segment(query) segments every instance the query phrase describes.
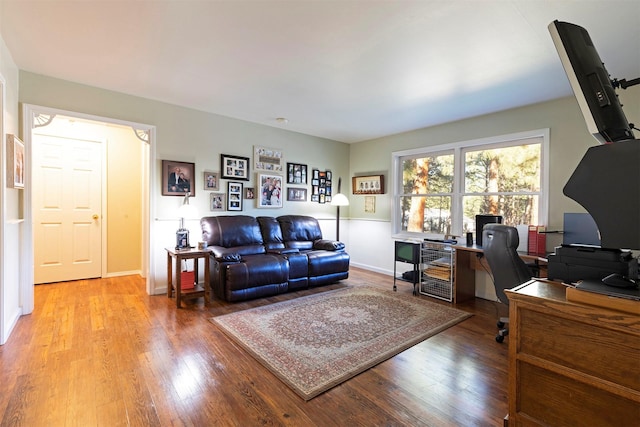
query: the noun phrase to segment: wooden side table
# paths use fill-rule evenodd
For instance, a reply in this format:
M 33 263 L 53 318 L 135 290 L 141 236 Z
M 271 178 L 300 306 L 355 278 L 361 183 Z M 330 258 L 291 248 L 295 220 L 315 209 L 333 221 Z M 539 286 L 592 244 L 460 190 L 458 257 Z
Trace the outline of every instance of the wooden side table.
M 167 252 L 167 296 L 171 299 L 174 289 L 176 296 L 176 305 L 180 309 L 182 300 L 203 297 L 205 298 L 205 305 L 210 299 L 210 272 L 209 268 L 210 251 L 206 250 L 199 250 L 194 248 L 181 250 L 177 250 L 173 248 L 165 248 Z M 196 282 L 198 279 L 198 273 L 199 259 L 204 259 L 204 284 L 196 283 L 193 289 L 182 289 L 181 276 L 181 268 L 182 260 L 190 259 L 194 259 L 194 275 Z M 176 273 L 175 282 L 173 275 L 173 263 L 175 259 L 176 269 Z

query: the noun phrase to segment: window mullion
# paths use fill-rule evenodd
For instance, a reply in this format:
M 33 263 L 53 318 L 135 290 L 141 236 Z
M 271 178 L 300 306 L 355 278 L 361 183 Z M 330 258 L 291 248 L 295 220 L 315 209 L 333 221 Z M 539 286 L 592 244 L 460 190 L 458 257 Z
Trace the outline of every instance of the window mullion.
M 461 236 L 463 227 L 462 223 L 463 219 L 462 198 L 464 182 L 464 161 L 463 150 L 459 147 L 454 147 L 454 175 L 452 201 L 452 234 L 459 236 Z

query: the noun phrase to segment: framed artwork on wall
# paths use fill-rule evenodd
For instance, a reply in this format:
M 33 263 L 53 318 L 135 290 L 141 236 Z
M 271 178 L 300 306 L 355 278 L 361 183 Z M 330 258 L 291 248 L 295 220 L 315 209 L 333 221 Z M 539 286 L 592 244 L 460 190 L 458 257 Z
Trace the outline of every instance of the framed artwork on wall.
M 258 208 L 282 208 L 282 176 L 273 174 L 259 173 L 257 176 L 258 187 L 260 192 L 258 200 Z
M 307 184 L 307 165 L 303 164 L 291 163 L 287 163 L 287 184 Z
M 211 191 L 219 191 L 219 172 L 204 171 L 203 174 L 204 189 Z
M 211 193 L 210 196 L 210 210 L 213 211 L 224 211 L 226 206 L 226 195 L 223 193 Z
M 195 197 L 195 187 L 194 183 L 195 177 L 195 163 L 183 162 L 167 160 L 162 160 L 162 196 L 183 196 L 189 191 L 191 197 Z
M 352 190 L 353 194 L 384 194 L 384 175 L 371 175 L 369 176 L 358 176 L 352 178 Z
M 317 169 L 313 169 L 312 174 L 312 192 L 311 201 L 320 203 L 322 204 L 331 202 L 332 192 L 332 172 L 328 170 L 326 171 L 321 171 Z
M 228 189 L 227 196 L 227 211 L 242 211 L 243 205 L 243 182 L 238 182 L 230 181 L 227 185 Z
M 22 141 L 14 135 L 8 133 L 7 138 L 7 188 L 23 189 L 25 182 L 24 164 L 25 156 L 25 147 Z
M 245 190 L 245 199 L 249 199 L 250 200 L 255 199 L 255 189 L 252 187 L 246 187 Z
M 298 202 L 307 200 L 307 189 L 305 188 L 300 188 L 288 187 L 287 190 L 287 201 L 293 201 Z
M 375 213 L 375 196 L 365 196 L 365 202 L 364 209 L 365 213 Z
M 231 155 L 221 154 L 221 177 L 224 179 L 228 179 L 248 181 L 249 179 L 249 171 L 250 169 L 249 158 Z
M 254 146 L 254 167 L 255 171 L 267 171 L 275 173 L 282 173 L 284 168 L 283 163 L 283 154 L 281 149 L 258 146 Z

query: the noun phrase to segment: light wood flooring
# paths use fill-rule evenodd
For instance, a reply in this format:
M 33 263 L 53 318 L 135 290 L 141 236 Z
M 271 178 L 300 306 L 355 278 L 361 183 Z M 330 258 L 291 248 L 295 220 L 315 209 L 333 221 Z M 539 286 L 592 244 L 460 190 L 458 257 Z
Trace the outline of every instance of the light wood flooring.
M 214 301 L 206 307 L 201 299 L 189 302 L 180 309 L 165 295 L 147 296 L 143 279 L 137 276 L 79 281 L 35 286 L 35 312 L 21 318 L 8 342 L 0 348 L 0 425 L 8 426 L 310 426 L 500 426 L 507 411 L 507 343 L 499 344 L 494 341 L 497 314 L 506 315 L 506 306 L 479 299 L 456 306 L 475 315 L 471 318 L 438 334 L 307 402 L 303 400 L 228 338 L 208 320 L 212 316 L 346 286 L 373 285 L 392 290 L 393 278 L 352 267 L 349 279 L 337 284 L 306 291 L 235 304 Z M 400 283 L 397 292 L 411 294 L 411 284 Z

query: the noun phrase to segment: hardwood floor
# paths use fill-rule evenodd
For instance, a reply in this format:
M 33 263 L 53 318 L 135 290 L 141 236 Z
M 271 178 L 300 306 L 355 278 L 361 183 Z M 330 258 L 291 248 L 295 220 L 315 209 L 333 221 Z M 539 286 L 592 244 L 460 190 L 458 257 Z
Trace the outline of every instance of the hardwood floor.
M 496 314 L 506 315 L 506 307 L 480 299 L 456 306 L 475 315 L 471 318 L 438 334 L 307 402 L 303 400 L 224 335 L 208 319 L 213 316 L 345 286 L 373 285 L 392 290 L 392 277 L 352 268 L 349 279 L 338 284 L 281 296 L 234 304 L 215 301 L 205 307 L 201 298 L 177 310 L 174 301 L 164 295 L 146 296 L 143 279 L 137 276 L 81 281 L 35 286 L 35 312 L 21 318 L 8 342 L 0 348 L 0 410 L 2 426 L 183 426 L 227 425 L 234 426 L 282 425 L 293 426 L 401 426 L 499 426 L 507 412 L 507 343 L 499 344 L 494 341 Z M 397 291 L 411 295 L 411 284 L 400 284 Z

